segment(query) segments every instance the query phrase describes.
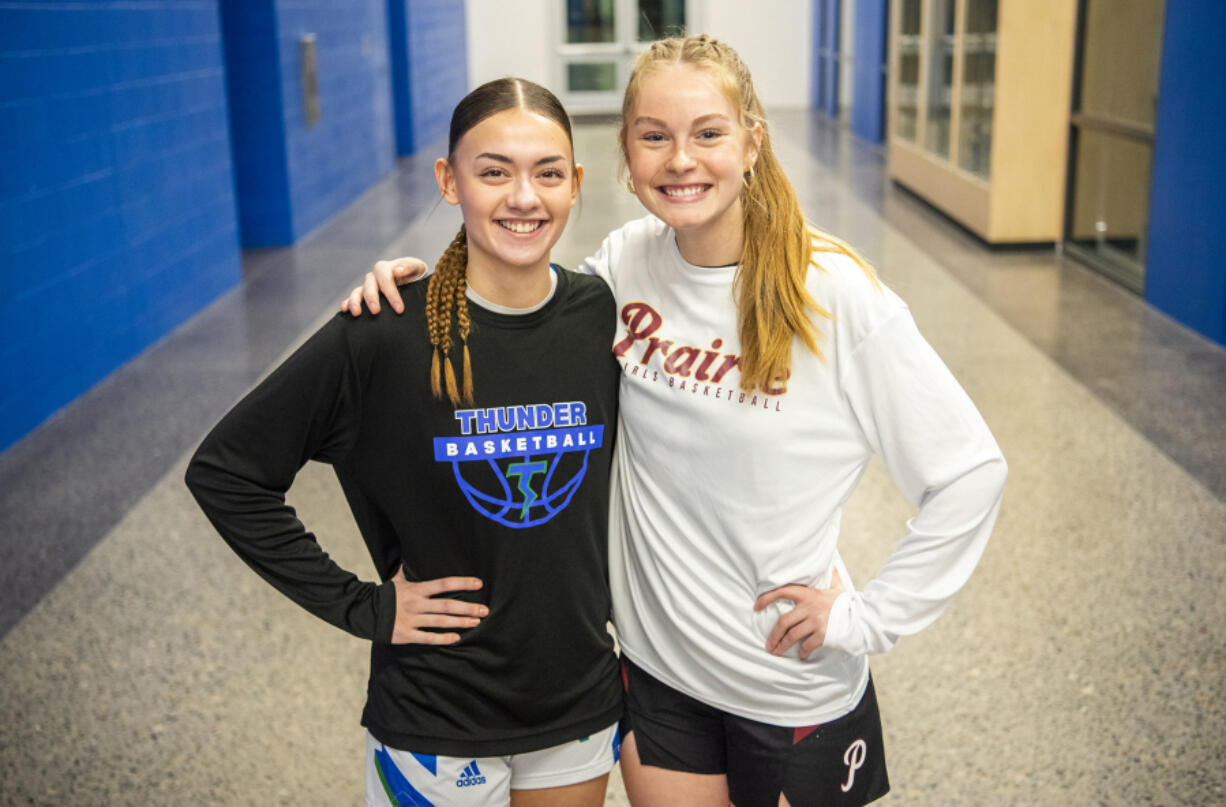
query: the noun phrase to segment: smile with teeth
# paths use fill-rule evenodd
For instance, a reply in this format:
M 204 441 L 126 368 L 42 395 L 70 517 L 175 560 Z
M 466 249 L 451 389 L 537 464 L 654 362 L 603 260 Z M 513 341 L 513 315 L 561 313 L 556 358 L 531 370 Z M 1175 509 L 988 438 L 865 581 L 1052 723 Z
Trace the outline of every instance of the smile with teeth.
M 708 184 L 695 184 L 693 185 L 671 186 L 661 186 L 660 189 L 665 195 L 675 198 L 684 198 L 696 196 L 708 190 L 711 186 Z
M 522 234 L 536 231 L 543 226 L 544 222 L 540 220 L 532 220 L 528 221 L 522 220 L 497 220 L 497 223 L 505 229 L 513 232 Z

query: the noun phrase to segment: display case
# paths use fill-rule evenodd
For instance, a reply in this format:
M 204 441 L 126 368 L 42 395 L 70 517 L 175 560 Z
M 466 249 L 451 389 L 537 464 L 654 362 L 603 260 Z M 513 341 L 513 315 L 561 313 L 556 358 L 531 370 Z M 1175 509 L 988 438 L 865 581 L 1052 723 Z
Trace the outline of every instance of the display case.
M 892 18 L 897 22 L 892 51 L 892 110 L 893 136 L 913 143 L 917 140 L 918 125 L 920 29 L 921 0 L 902 0 L 896 3 Z
M 1063 214 L 1077 0 L 891 0 L 888 158 L 890 177 L 915 192 L 990 243 L 1054 242 L 1061 238 Z

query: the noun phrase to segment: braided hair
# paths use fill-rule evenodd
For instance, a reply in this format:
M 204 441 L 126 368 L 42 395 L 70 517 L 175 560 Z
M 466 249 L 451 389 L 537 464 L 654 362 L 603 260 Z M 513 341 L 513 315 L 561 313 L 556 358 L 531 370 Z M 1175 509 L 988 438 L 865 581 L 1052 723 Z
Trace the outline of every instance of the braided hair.
M 468 256 L 466 230 L 462 224 L 460 230 L 437 263 L 435 272 L 428 282 L 426 297 L 426 311 L 429 339 L 434 348 L 431 363 L 431 388 L 435 397 L 442 398 L 444 382 L 448 398 L 454 406 L 462 403 L 473 404 L 473 387 L 470 356 L 467 341 L 471 323 L 467 307 L 466 274 Z M 458 321 L 463 360 L 463 389 L 461 394 L 450 357 L 452 345 L 452 324 L 453 310 Z

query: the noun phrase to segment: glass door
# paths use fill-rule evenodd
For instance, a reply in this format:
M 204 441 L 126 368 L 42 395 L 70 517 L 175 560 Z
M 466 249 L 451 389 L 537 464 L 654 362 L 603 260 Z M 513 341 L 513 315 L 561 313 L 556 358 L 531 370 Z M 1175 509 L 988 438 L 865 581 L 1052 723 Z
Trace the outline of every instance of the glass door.
M 959 93 L 959 112 L 957 158 L 960 167 L 986 180 L 990 178 L 991 139 L 995 100 L 995 62 L 997 35 L 998 0 L 967 0 L 962 41 L 962 66 Z
M 917 141 L 919 102 L 921 14 L 921 0 L 901 0 L 897 37 L 898 69 L 896 88 L 895 117 L 893 123 L 894 136 L 913 143 Z
M 635 60 L 651 41 L 657 38 L 697 29 L 693 6 L 697 0 L 557 0 L 557 19 L 562 20 L 557 54 L 554 87 L 565 106 L 573 113 L 620 113 L 622 94 Z
M 928 0 L 927 9 L 929 13 L 925 33 L 927 40 L 927 56 L 928 60 L 924 146 L 930 152 L 944 159 L 950 159 L 950 138 L 953 85 L 955 3 L 951 0 Z
M 1143 292 L 1150 185 L 1165 0 L 1133 0 L 1125 4 L 1110 0 L 1081 0 L 1079 19 L 1079 44 L 1071 120 L 1069 172 L 1064 245 L 1066 251 L 1136 291 Z

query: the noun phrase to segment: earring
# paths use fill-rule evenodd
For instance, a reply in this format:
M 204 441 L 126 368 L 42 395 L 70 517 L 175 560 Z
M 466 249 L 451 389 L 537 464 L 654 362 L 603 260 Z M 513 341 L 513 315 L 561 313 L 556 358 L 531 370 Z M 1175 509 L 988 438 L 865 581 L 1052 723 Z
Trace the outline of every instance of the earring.
M 743 183 L 746 188 L 750 187 L 750 182 L 754 179 L 754 169 L 752 163 L 748 168 L 743 174 Z
M 636 194 L 636 190 L 633 183 L 633 179 L 631 177 L 627 177 L 625 185 L 628 191 L 632 194 Z

